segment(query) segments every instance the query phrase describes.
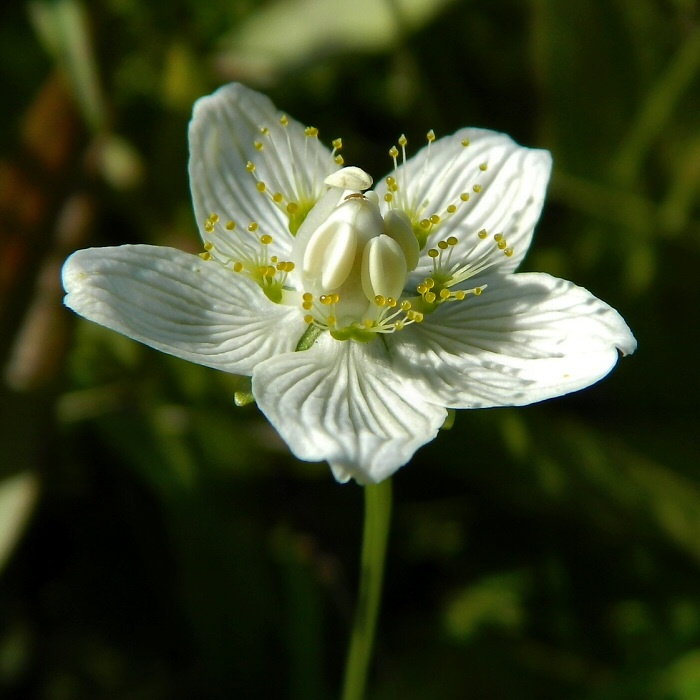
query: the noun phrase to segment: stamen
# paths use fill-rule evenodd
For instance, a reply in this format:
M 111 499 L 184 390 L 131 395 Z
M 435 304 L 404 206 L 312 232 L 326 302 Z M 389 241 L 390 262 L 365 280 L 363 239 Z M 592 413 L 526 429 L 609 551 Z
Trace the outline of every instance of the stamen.
M 283 290 L 287 282 L 288 274 L 294 270 L 294 262 L 281 260 L 275 255 L 269 255 L 269 247 L 274 243 L 273 236 L 266 234 L 252 237 L 247 234 L 259 232 L 259 223 L 252 221 L 242 232 L 237 232 L 235 222 L 229 219 L 223 226 L 217 213 L 211 213 L 204 223 L 204 229 L 213 239 L 204 241 L 204 252 L 199 255 L 205 261 L 214 261 L 236 273 L 244 273 L 259 285 L 271 301 L 277 303 L 281 301 Z
M 430 200 L 419 201 L 419 196 L 426 191 L 426 181 L 434 176 L 434 170 L 431 166 L 431 145 L 436 139 L 435 133 L 432 129 L 426 133 L 427 149 L 420 172 L 411 188 L 412 195 L 410 199 L 405 180 L 405 167 L 399 168 L 399 148 L 393 146 L 388 152 L 394 163 L 394 171 L 386 179 L 386 192 L 383 200 L 393 209 L 400 209 L 407 213 L 420 248 L 424 249 L 429 239 L 440 227 L 444 221 L 455 215 L 465 203 L 469 201 L 471 196 L 469 192 L 460 193 L 459 198 L 445 204 L 443 210 L 426 211 L 430 205 Z M 455 151 L 454 156 L 446 167 L 441 167 L 438 179 L 432 187 L 438 188 L 446 182 L 446 189 L 450 188 L 450 180 L 458 175 L 456 171 L 463 172 L 465 164 L 461 160 L 459 152 Z M 401 165 L 405 166 L 407 157 L 406 153 L 407 139 L 403 134 L 398 138 L 402 159 Z M 482 192 L 483 184 L 475 182 L 470 189 L 477 194 Z M 480 174 L 488 169 L 488 162 L 484 161 L 478 165 Z M 465 148 L 470 145 L 469 139 L 460 139 L 461 148 Z
M 322 196 L 325 190 L 321 173 L 330 173 L 343 163 L 343 157 L 337 152 L 342 146 L 342 139 L 333 140 L 333 152 L 329 155 L 318 143 L 319 130 L 313 126 L 301 127 L 283 113 L 275 124 L 259 126 L 259 137 L 251 142 L 257 154 L 255 161 L 248 161 L 245 168 L 254 177 L 258 191 L 269 198 L 272 203 L 288 217 L 290 234 L 294 235 L 310 210 Z M 302 148 L 296 134 L 303 131 L 305 137 Z M 305 162 L 311 167 L 297 168 L 295 163 Z M 297 206 L 290 210 L 288 205 L 293 203 Z

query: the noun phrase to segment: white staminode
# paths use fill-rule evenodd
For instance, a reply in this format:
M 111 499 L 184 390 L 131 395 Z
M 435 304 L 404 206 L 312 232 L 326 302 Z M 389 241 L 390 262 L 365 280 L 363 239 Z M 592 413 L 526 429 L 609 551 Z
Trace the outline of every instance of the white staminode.
M 333 173 L 324 179 L 324 183 L 332 187 L 336 187 L 348 190 L 364 191 L 369 189 L 373 185 L 373 180 L 371 176 L 359 167 L 353 166 L 347 166 Z
M 167 353 L 228 372 L 252 376 L 252 395 L 298 459 L 328 461 L 338 481 L 377 482 L 391 475 L 439 432 L 449 409 L 523 405 L 578 390 L 606 376 L 622 353 L 633 353 L 637 343 L 619 313 L 584 289 L 546 274 L 515 272 L 528 249 L 543 203 L 552 161 L 547 151 L 521 147 L 504 134 L 468 127 L 440 140 L 429 130 L 426 145 L 409 160 L 405 135 L 388 151 L 394 168 L 372 191 L 372 178 L 360 168 L 344 167 L 341 138 L 328 149 L 318 140 L 318 130 L 280 114 L 267 97 L 234 83 L 197 102 L 190 128 L 190 179 L 196 218 L 201 228 L 204 250 L 198 257 L 174 249 L 142 245 L 77 251 L 63 267 L 66 304 L 81 315 Z
M 406 283 L 407 271 L 407 262 L 400 245 L 387 235 L 382 234 L 368 241 L 363 252 L 362 267 L 362 285 L 367 298 L 374 302 L 378 296 L 387 299 L 399 299 Z

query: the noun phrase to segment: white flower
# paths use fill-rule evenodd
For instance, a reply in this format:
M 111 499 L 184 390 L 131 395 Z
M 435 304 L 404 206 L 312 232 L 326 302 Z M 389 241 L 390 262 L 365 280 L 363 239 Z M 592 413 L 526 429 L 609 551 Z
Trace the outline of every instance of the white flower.
M 581 389 L 608 374 L 621 353 L 633 353 L 637 343 L 620 315 L 586 290 L 543 273 L 513 274 L 527 251 L 542 206 L 552 161 L 546 151 L 522 148 L 503 134 L 469 127 L 438 141 L 430 131 L 424 148 L 407 161 L 405 136 L 390 151 L 394 169 L 373 192 L 371 177 L 358 168 L 343 168 L 340 138 L 329 151 L 318 141 L 318 132 L 279 113 L 266 97 L 234 83 L 197 102 L 190 128 L 190 178 L 195 212 L 205 247 L 200 257 L 169 248 L 138 245 L 80 250 L 64 266 L 65 303 L 82 316 L 177 357 L 228 372 L 251 376 L 254 400 L 300 460 L 328 460 L 338 481 L 379 482 L 405 464 L 418 448 L 435 437 L 450 409 L 524 405 Z

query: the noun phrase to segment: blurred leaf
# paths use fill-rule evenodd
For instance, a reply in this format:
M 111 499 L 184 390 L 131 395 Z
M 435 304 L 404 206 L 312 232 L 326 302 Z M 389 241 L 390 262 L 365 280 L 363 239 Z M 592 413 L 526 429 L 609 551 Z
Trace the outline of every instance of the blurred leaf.
M 87 19 L 84 9 L 78 0 L 33 0 L 28 6 L 36 31 L 65 73 L 70 82 L 85 119 L 92 129 L 99 131 L 106 127 L 107 114 L 100 87 L 94 53 L 92 48 Z
M 680 658 L 669 668 L 664 672 L 661 687 L 664 691 L 661 697 L 665 700 L 696 700 L 700 695 L 700 649 L 694 649 Z
M 458 639 L 467 640 L 475 636 L 482 626 L 490 626 L 513 630 L 519 629 L 524 619 L 524 604 L 523 597 L 526 581 L 522 571 L 514 573 L 488 577 L 477 582 L 472 583 L 454 597 L 445 611 L 445 624 L 450 635 Z
M 35 474 L 28 472 L 21 472 L 15 475 L 3 478 L 0 482 L 0 572 L 3 568 L 21 536 L 27 524 L 36 504 L 39 490 L 39 482 Z
M 232 75 L 255 83 L 268 82 L 283 73 L 316 57 L 348 52 L 371 52 L 384 51 L 396 45 L 404 29 L 411 31 L 422 26 L 455 0 L 356 0 L 350 3 L 345 0 L 276 0 L 260 10 L 227 37 L 220 59 Z

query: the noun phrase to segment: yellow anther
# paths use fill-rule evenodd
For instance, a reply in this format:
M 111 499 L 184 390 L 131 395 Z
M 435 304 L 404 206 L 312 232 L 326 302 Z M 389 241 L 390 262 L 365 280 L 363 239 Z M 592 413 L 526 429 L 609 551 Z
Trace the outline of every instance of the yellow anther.
M 394 325 L 395 330 L 398 331 L 402 330 L 404 329 L 405 325 L 403 321 L 397 321 Z
M 342 148 L 342 138 L 338 138 L 332 141 L 332 145 L 334 149 L 339 150 Z
M 305 292 L 302 296 L 303 301 L 306 302 L 312 302 L 313 300 L 313 296 L 310 292 Z
M 481 295 L 482 291 L 482 288 L 480 287 L 475 287 L 473 291 L 474 295 L 477 296 Z
M 446 210 L 449 214 L 454 214 L 457 210 L 457 209 L 456 205 L 452 204 L 449 204 Z
M 460 194 L 460 200 L 464 202 L 468 201 L 470 198 L 470 197 L 469 193 L 465 193 L 467 192 Z
M 272 195 L 273 202 L 278 203 L 278 204 L 282 202 L 284 198 L 282 194 L 283 193 L 277 192 Z
M 450 291 L 447 289 L 442 289 L 439 294 L 440 298 L 444 300 L 448 299 L 451 295 Z
M 440 219 L 439 215 L 435 214 L 434 214 L 429 217 L 429 219 L 431 224 L 436 225 L 440 223 Z
M 499 242 L 498 240 L 497 247 L 501 250 L 505 250 L 507 246 L 507 242 L 504 240 L 500 240 Z
M 256 222 L 250 222 L 247 228 L 249 232 L 255 232 L 258 230 L 259 226 Z
M 482 191 L 482 186 L 478 184 L 475 184 L 472 189 L 473 189 L 474 192 L 478 194 L 479 193 Z
M 219 218 L 218 214 L 214 213 L 211 213 L 209 219 L 213 224 L 214 224 L 218 223 L 219 219 Z
M 463 290 L 458 290 L 458 291 L 454 293 L 455 298 L 459 300 L 464 300 L 466 296 L 466 292 Z
M 264 182 L 260 181 L 256 183 L 256 187 L 257 189 L 260 193 L 264 193 L 266 190 L 266 186 Z
M 456 246 L 458 242 L 458 240 L 456 237 L 452 236 L 451 236 L 446 241 L 449 246 Z
M 391 189 L 392 188 L 397 184 L 396 179 L 392 176 L 388 176 L 386 179 L 387 186 Z
M 262 135 L 266 135 L 269 133 L 269 129 L 266 127 L 260 127 L 260 132 Z
M 313 321 L 314 320 L 312 315 L 308 314 L 307 313 L 304 317 L 304 322 L 308 324 L 311 324 Z
M 311 302 L 304 301 L 302 304 L 302 308 L 307 311 L 311 310 L 313 306 L 313 303 Z
M 480 239 L 486 239 L 488 236 L 488 234 L 486 230 L 485 229 L 481 229 L 477 234 Z
M 420 222 L 420 226 L 425 229 L 429 229 L 431 225 L 430 221 L 427 219 L 422 219 Z
M 429 277 L 424 280 L 424 282 L 428 289 L 432 289 L 435 285 L 435 281 L 431 278 Z
M 205 222 L 204 227 L 206 232 L 210 233 L 214 231 L 214 226 L 211 221 L 208 218 Z
M 332 295 L 324 295 L 326 294 L 319 296 L 319 300 L 321 304 L 326 305 L 330 305 L 334 302 L 333 301 Z
M 199 257 L 204 260 L 207 261 L 211 259 L 211 254 L 207 251 L 206 251 L 199 254 Z
M 268 245 L 272 243 L 272 236 L 268 234 L 263 234 L 260 238 L 260 242 L 264 245 Z
M 432 258 L 437 258 L 439 255 L 439 251 L 436 249 L 430 249 L 428 252 L 428 256 Z
M 416 288 L 417 292 L 421 295 L 425 294 L 428 290 L 428 287 L 423 283 L 419 283 Z
M 436 140 L 436 136 L 434 130 L 431 129 L 427 132 L 426 137 L 428 142 L 431 143 Z
M 505 239 L 502 233 L 496 233 L 498 234 L 494 234 L 494 239 L 497 243 Z
M 331 296 L 331 300 L 333 304 L 337 304 L 340 300 L 340 296 L 336 293 L 334 293 L 329 296 Z
M 299 205 L 295 202 L 289 202 L 286 208 L 286 209 L 289 214 L 293 214 L 297 213 L 299 209 Z
M 235 261 L 237 262 L 234 262 L 233 267 L 234 272 L 242 272 L 244 268 L 243 264 L 239 261 Z
M 288 116 L 284 114 L 280 117 L 279 121 L 281 125 L 285 127 L 288 126 L 289 122 Z
M 236 225 L 234 221 L 230 220 L 226 223 L 225 227 L 227 230 L 232 231 L 235 229 Z
M 288 273 L 293 271 L 295 267 L 294 263 L 288 260 L 285 264 L 285 272 L 289 272 Z
M 393 308 L 397 306 L 397 300 L 392 297 L 388 297 L 386 301 L 386 305 L 391 308 Z
M 212 243 L 208 241 L 204 243 L 204 248 L 206 252 L 211 251 L 214 247 Z
M 338 165 L 343 165 L 345 161 L 342 155 L 339 154 L 334 157 L 334 162 Z
M 251 173 L 255 171 L 255 167 L 257 167 L 250 161 L 248 161 L 246 165 L 246 170 Z
M 504 254 L 508 257 L 512 257 L 514 253 L 514 249 L 512 247 L 508 247 L 503 250 Z
M 393 199 L 393 195 L 389 192 L 384 195 L 384 200 L 387 202 L 391 202 Z
M 262 151 L 264 147 L 263 143 L 258 141 L 254 141 L 254 146 L 257 151 Z
M 374 302 L 378 307 L 382 307 L 386 305 L 386 300 L 384 296 L 380 295 L 376 295 L 374 298 Z
M 488 169 L 488 165 L 487 163 L 483 163 L 479 165 L 479 169 L 483 172 L 487 170 Z
M 310 126 L 305 128 L 305 135 L 308 137 L 317 137 L 319 132 L 318 133 L 318 128 Z
M 447 241 L 440 241 L 437 245 L 440 250 L 446 250 L 448 247 L 448 245 Z
M 465 138 L 461 140 L 461 145 L 464 147 L 468 147 L 470 144 L 470 140 Z
M 399 153 L 398 149 L 394 146 L 393 145 L 389 151 L 389 155 L 393 158 L 397 158 L 398 157 Z
M 271 266 L 266 266 L 265 271 L 265 276 L 271 278 L 275 276 L 276 272 L 276 270 L 274 266 L 270 265 Z
M 433 291 L 428 291 L 424 296 L 426 302 L 429 303 L 433 303 L 436 299 L 436 295 Z
M 372 328 L 375 324 L 373 320 L 369 319 L 365 319 L 362 323 L 363 327 L 368 330 Z
M 412 307 L 412 305 L 410 301 L 407 300 L 402 302 L 401 307 L 402 311 L 407 312 L 405 311 L 409 311 Z
M 408 141 L 407 140 L 406 136 L 403 134 L 399 137 L 398 142 L 401 147 L 405 147 L 406 146 Z

